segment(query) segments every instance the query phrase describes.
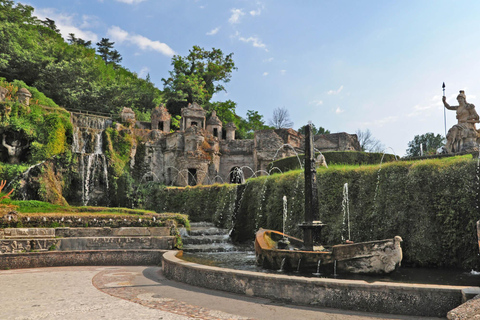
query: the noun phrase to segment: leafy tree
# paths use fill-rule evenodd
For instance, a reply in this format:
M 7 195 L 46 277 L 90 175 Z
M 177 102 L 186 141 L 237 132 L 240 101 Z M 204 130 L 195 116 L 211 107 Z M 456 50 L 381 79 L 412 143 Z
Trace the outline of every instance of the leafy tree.
M 274 109 L 272 118 L 270 119 L 269 120 L 269 125 L 275 128 L 275 129 L 286 128 L 290 128 L 292 127 L 294 123 L 293 122 L 290 118 L 288 110 L 284 107 L 281 107 Z
M 328 134 L 332 133 L 330 131 L 322 127 L 320 127 L 317 129 L 315 125 L 313 123 L 311 124 L 312 128 L 312 133 L 315 135 Z M 306 125 L 305 125 L 301 127 L 297 130 L 300 133 L 305 135 Z
M 115 43 L 116 42 L 111 42 L 110 43 L 109 38 L 102 38 L 102 40 L 101 41 L 96 43 L 97 47 L 97 51 L 102 58 L 106 64 L 113 64 L 114 66 L 118 66 L 122 59 L 122 58 L 118 51 L 116 50 L 112 50 Z
M 263 115 L 259 114 L 258 111 L 248 110 L 246 119 L 240 118 L 236 124 L 238 129 L 235 136 L 239 139 L 253 139 L 255 131 L 269 129 L 273 128 L 265 124 L 265 120 L 263 119 Z
M 60 30 L 58 29 L 54 20 L 47 18 L 45 19 L 47 20 L 42 21 L 43 25 L 50 29 L 56 33 L 60 33 Z
M 407 156 L 412 157 L 417 156 L 421 156 L 421 150 L 420 146 L 422 146 L 423 152 L 425 154 L 435 154 L 437 149 L 443 146 L 446 142 L 444 137 L 440 134 L 435 135 L 434 133 L 427 133 L 420 135 L 415 135 L 414 139 L 408 143 Z
M 236 103 L 232 100 L 228 100 L 224 102 L 211 102 L 206 104 L 204 108 L 207 110 L 208 114 L 207 118 L 208 118 L 213 110 L 215 110 L 218 117 L 222 120 L 223 124 L 224 125 L 225 125 L 230 122 L 234 122 L 235 123 L 238 116 L 236 115 L 235 111 L 236 107 Z
M 369 152 L 382 152 L 385 148 L 385 146 L 377 139 L 373 137 L 369 129 L 367 129 L 363 131 L 359 129 L 356 132 L 360 146 L 362 151 Z
M 71 44 L 76 44 L 82 46 L 86 48 L 91 48 L 92 41 L 91 43 L 90 39 L 89 41 L 86 41 L 80 38 L 76 38 L 74 34 L 73 33 L 69 33 L 69 38 L 66 40 Z
M 172 62 L 173 70 L 169 72 L 170 77 L 166 79 L 162 79 L 164 86 L 164 96 L 168 110 L 173 115 L 179 115 L 181 109 L 191 103 L 196 102 L 203 105 L 209 102 L 215 92 L 225 91 L 224 84 L 230 82 L 232 71 L 236 69 L 233 59 L 233 53 L 226 55 L 219 49 L 212 48 L 211 52 L 198 46 L 193 46 L 188 55 L 184 57 L 176 55 L 172 58 Z

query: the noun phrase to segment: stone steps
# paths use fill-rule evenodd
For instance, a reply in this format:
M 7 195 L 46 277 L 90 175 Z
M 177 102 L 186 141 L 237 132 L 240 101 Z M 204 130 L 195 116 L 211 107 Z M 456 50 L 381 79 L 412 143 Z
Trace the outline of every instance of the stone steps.
M 213 223 L 207 222 L 195 222 L 190 224 L 191 228 L 189 232 L 183 234 L 182 239 L 184 245 L 183 250 L 186 252 L 228 252 L 237 251 L 237 249 L 230 241 L 228 229 L 219 228 L 215 227 Z

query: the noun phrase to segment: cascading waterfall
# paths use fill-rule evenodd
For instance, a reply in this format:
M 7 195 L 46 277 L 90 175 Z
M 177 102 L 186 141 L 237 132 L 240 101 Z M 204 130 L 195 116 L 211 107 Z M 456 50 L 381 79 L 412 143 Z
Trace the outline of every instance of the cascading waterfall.
M 107 193 L 109 188 L 108 179 L 108 170 L 106 158 L 103 152 L 103 134 L 106 128 L 112 124 L 112 120 L 108 118 L 77 113 L 71 113 L 71 120 L 74 127 L 73 136 L 72 151 L 79 155 L 79 170 L 83 185 L 82 190 L 82 205 L 89 205 L 93 198 L 93 193 L 98 198 Z M 98 202 L 97 198 L 94 202 Z M 105 199 L 109 198 L 104 196 Z

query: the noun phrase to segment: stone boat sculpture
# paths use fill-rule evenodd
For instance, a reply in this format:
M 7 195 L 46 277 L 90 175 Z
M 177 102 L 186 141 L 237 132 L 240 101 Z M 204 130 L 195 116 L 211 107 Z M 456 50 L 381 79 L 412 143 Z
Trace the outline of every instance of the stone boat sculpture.
M 311 125 L 306 125 L 305 152 L 305 221 L 300 226 L 303 230 L 304 237 L 303 241 L 277 231 L 261 229 L 256 233 L 255 246 L 257 264 L 268 269 L 284 270 L 313 271 L 331 273 L 339 272 L 373 274 L 393 272 L 400 264 L 402 259 L 401 237 L 397 236 L 392 239 L 355 243 L 348 241 L 349 243 L 330 246 L 321 246 L 321 230 L 324 224 L 316 219 L 319 212 L 315 161 L 313 149 L 313 138 Z
M 256 234 L 255 245 L 256 259 L 257 265 L 267 269 L 291 271 L 314 272 L 319 272 L 329 274 L 336 272 L 343 273 L 380 274 L 393 272 L 401 263 L 402 257 L 402 250 L 400 245 L 401 237 L 397 236 L 393 239 L 389 239 L 365 242 L 349 244 L 341 244 L 328 247 L 319 246 L 315 248 L 317 250 L 304 250 L 304 241 L 273 230 L 260 229 Z M 288 243 L 285 248 L 282 248 L 284 243 Z

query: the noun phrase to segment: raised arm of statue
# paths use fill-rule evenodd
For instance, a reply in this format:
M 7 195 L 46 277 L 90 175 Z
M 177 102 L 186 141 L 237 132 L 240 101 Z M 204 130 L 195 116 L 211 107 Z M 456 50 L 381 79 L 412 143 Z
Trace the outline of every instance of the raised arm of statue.
M 14 156 L 16 151 L 16 148 L 11 146 L 7 144 L 5 140 L 6 138 L 5 139 L 5 134 L 3 134 L 2 143 L 3 146 L 7 149 L 9 156 Z
M 450 110 L 457 110 L 458 108 L 458 106 L 451 106 L 446 102 L 446 98 L 444 95 L 442 98 L 443 103 L 445 107 L 446 108 Z

